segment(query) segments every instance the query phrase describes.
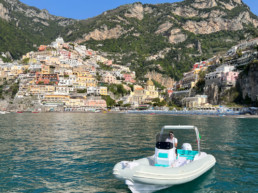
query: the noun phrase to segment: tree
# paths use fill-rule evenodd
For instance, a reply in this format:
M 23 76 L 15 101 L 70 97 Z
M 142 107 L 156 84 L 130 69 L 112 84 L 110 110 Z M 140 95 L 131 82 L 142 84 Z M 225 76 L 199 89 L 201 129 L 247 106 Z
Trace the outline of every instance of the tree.
M 102 96 L 102 100 L 103 98 L 106 102 L 108 107 L 112 107 L 115 106 L 116 103 L 115 100 L 114 100 L 108 95 L 106 96 Z

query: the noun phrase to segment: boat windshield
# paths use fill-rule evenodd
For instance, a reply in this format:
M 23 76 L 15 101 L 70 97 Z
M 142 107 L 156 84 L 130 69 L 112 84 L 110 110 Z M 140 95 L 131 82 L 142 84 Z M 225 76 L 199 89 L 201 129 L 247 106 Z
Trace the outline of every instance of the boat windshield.
M 198 129 L 194 126 L 182 125 L 177 126 L 165 125 L 161 130 L 156 136 L 156 147 L 158 143 L 167 144 L 162 142 L 166 142 L 166 140 L 170 138 L 170 132 L 173 132 L 174 136 L 174 137 L 178 139 L 178 142 L 177 147 L 181 147 L 183 144 L 184 143 L 189 143 L 194 146 L 193 147 L 194 149 L 198 149 L 199 153 L 200 151 L 200 137 Z M 189 130 L 193 130 L 195 132 L 189 132 Z
M 165 131 L 161 133 L 158 133 L 156 136 L 156 143 L 159 142 L 166 142 L 166 140 L 170 137 L 169 132 L 168 130 Z

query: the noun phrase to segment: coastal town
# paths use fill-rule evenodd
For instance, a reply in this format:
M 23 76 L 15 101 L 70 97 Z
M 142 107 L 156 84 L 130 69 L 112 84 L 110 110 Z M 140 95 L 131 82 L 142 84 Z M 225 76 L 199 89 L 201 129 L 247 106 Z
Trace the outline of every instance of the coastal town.
M 178 81 L 174 81 L 171 88 L 164 87 L 156 80 L 146 77 L 146 81 L 137 80 L 136 73 L 130 69 L 129 65 L 121 65 L 115 64 L 113 60 L 104 56 L 100 52 L 89 49 L 85 46 L 77 44 L 73 42 L 66 43 L 60 36 L 56 40 L 49 45 L 40 45 L 37 51 L 32 51 L 24 55 L 20 61 L 4 62 L 0 57 L 0 111 L 23 112 L 91 112 L 129 110 L 151 109 L 164 110 L 175 110 L 179 107 L 182 109 L 198 109 L 207 110 L 219 108 L 220 102 L 215 97 L 214 91 L 209 96 L 209 90 L 219 89 L 225 92 L 235 87 L 240 73 L 251 63 L 257 63 L 258 53 L 257 55 L 258 38 L 249 41 L 245 41 L 233 47 L 222 55 L 218 55 L 206 60 L 197 62 L 192 65 L 192 70 L 184 74 L 182 79 Z M 242 94 L 253 101 L 258 100 L 257 92 L 253 94 L 247 92 Z M 12 93 L 8 97 L 6 94 L 8 91 Z M 6 56 L 2 53 L 2 58 Z M 238 111 L 240 107 L 235 107 Z

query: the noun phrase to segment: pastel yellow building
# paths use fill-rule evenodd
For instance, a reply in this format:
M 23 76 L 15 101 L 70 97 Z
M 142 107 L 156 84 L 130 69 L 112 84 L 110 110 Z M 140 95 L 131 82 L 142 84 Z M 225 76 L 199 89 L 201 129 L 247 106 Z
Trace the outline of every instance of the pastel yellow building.
M 69 107 L 80 107 L 85 106 L 86 96 L 70 96 L 68 101 L 65 102 L 66 106 Z
M 100 95 L 102 95 L 106 96 L 107 94 L 107 87 L 100 87 L 99 91 Z
M 156 91 L 154 83 L 150 80 L 148 80 L 146 84 L 146 85 L 145 89 L 140 86 L 136 85 L 134 87 L 134 92 L 131 92 L 130 97 L 130 102 L 133 103 L 142 104 L 151 102 L 153 99 L 158 98 L 159 98 L 159 94 L 158 91 Z
M 77 81 L 77 82 L 80 86 L 87 87 L 96 87 L 97 85 L 97 81 L 95 77 L 91 75 L 87 75 L 89 76 L 78 76 Z
M 47 94 L 54 93 L 55 91 L 55 86 L 51 85 L 30 85 L 29 89 L 29 93 L 33 95 L 43 94 Z
M 23 73 L 26 69 L 28 69 L 29 66 L 27 65 L 15 65 L 11 67 L 11 74 L 15 76 L 19 76 L 18 75 Z
M 76 72 L 78 77 L 80 76 L 81 77 L 87 77 L 91 75 L 89 71 L 78 71 Z
M 67 95 L 45 95 L 43 100 L 41 101 L 44 103 L 57 103 L 66 104 L 69 100 L 69 96 Z
M 145 93 L 146 97 L 150 99 L 159 98 L 159 94 L 158 91 L 156 91 L 154 84 L 151 80 L 148 80 L 147 83 L 145 90 Z

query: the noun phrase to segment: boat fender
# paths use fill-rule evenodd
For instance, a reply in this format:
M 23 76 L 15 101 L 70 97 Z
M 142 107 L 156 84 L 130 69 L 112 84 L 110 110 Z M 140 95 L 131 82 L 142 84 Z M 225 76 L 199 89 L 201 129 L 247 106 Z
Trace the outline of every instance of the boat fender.
M 123 161 L 121 162 L 122 168 L 123 169 L 127 168 L 132 169 L 140 164 L 136 162 Z

